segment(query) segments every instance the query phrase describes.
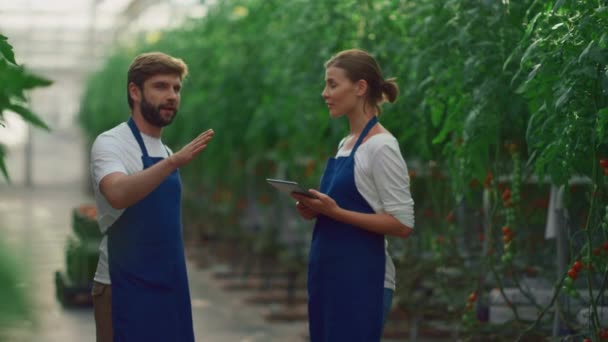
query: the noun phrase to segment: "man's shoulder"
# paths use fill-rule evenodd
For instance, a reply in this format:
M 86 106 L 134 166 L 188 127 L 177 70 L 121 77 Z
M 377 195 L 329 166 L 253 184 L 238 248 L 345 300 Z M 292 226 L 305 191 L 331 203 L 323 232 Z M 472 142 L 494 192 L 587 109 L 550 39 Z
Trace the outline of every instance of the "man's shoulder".
M 92 149 L 93 152 L 97 152 L 109 150 L 123 149 L 129 146 L 137 143 L 133 136 L 129 127 L 125 121 L 112 128 L 108 130 L 103 132 L 97 136 L 93 144 Z
M 96 137 L 95 141 L 96 143 L 101 142 L 110 142 L 114 141 L 122 143 L 129 139 L 131 134 L 132 134 L 129 127 L 126 122 L 122 122 L 112 128 L 101 133 Z
M 130 133 L 130 131 L 129 127 L 126 122 L 122 122 L 112 128 L 105 131 L 101 133 L 98 137 L 121 137 L 125 135 L 127 134 L 125 133 Z

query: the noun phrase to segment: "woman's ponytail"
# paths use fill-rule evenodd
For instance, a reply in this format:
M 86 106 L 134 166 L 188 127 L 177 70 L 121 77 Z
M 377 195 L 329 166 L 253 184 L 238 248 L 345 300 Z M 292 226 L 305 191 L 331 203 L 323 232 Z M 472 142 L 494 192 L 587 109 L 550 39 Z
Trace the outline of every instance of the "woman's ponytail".
M 395 102 L 399 93 L 399 88 L 396 82 L 396 78 L 389 78 L 383 82 L 381 87 L 382 89 L 383 96 L 387 101 L 391 103 Z

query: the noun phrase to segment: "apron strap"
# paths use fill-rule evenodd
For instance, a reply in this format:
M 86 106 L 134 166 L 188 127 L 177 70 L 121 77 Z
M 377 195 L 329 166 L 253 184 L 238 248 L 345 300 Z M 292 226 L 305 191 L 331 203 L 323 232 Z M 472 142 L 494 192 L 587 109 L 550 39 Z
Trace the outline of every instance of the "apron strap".
M 378 121 L 376 116 L 373 117 L 373 118 L 369 120 L 364 129 L 361 133 L 356 142 L 355 145 L 352 150 L 351 155 L 354 155 L 356 151 L 361 144 L 363 140 L 367 135 L 371 129 Z
M 128 124 L 133 134 L 139 145 L 144 157 L 149 157 L 147 150 L 143 141 L 143 139 L 140 132 L 135 123 L 132 117 L 128 120 Z

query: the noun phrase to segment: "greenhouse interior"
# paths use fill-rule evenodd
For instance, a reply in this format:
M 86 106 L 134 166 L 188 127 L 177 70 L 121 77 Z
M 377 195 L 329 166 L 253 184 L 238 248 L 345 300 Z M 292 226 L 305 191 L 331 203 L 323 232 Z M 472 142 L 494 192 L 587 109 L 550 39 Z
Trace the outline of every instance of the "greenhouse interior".
M 0 0 L 0 303 L 0 342 L 61 341 L 343 342 L 452 341 L 608 341 L 608 123 L 608 0 L 103 0 Z M 268 179 L 297 182 L 298 189 L 272 183 Z

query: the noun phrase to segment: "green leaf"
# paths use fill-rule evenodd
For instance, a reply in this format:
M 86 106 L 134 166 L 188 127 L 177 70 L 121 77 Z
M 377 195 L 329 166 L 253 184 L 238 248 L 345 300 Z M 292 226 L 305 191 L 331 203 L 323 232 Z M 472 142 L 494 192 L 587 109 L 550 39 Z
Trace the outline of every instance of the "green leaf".
M 605 6 L 605 5 L 596 9 L 596 13 L 599 17 L 604 19 L 608 18 L 608 6 Z
M 556 13 L 563 4 L 564 4 L 565 0 L 557 0 L 555 3 L 555 4 L 552 10 L 553 13 Z
M 578 59 L 579 64 L 589 53 L 594 43 L 594 40 L 593 40 L 591 41 L 590 41 L 586 48 L 583 51 L 580 55 Z
M 41 119 L 28 109 L 26 107 L 16 104 L 9 104 L 7 107 L 8 110 L 11 110 L 18 114 L 20 114 L 24 120 L 40 128 L 50 131 L 50 129 Z
M 555 108 L 559 109 L 563 105 L 570 99 L 570 96 L 572 92 L 573 87 L 570 87 L 563 91 L 555 103 Z
M 598 139 L 597 140 L 598 142 L 603 143 L 608 142 L 608 135 L 606 131 L 606 127 L 608 127 L 608 107 L 607 107 L 600 109 L 597 114 L 597 125 L 596 123 Z
M 418 85 L 418 89 L 423 90 L 427 87 L 427 85 L 434 81 L 434 79 L 433 75 L 429 75 Z
M 520 65 L 521 64 L 525 63 L 533 52 L 540 43 L 545 40 L 542 38 L 538 38 L 540 39 L 535 40 L 526 50 L 523 55 L 520 61 Z
M 16 64 L 14 53 L 12 47 L 8 42 L 8 38 L 0 33 L 0 53 L 5 59 L 14 64 Z
M 599 39 L 598 41 L 598 45 L 600 49 L 601 49 L 605 48 L 608 42 L 607 36 L 608 38 L 608 33 L 604 33 Z
M 45 87 L 51 85 L 53 82 L 43 77 L 28 73 L 27 71 L 24 71 L 20 80 L 23 89 L 30 89 L 38 87 Z
M 523 36 L 522 41 L 527 41 L 528 37 L 529 38 L 533 31 L 536 25 L 537 20 L 545 13 L 541 12 L 540 12 L 535 15 L 535 16 L 528 24 L 525 31 Z
M 544 110 L 544 106 L 532 114 L 528 121 L 526 130 L 525 135 L 526 139 L 530 145 L 534 145 L 534 141 L 540 137 L 536 136 L 538 130 L 538 121 L 543 119 Z
M 434 127 L 440 126 L 439 125 L 444 115 L 444 110 L 443 110 L 440 108 L 433 108 L 435 109 L 431 110 L 431 121 Z
M 459 131 L 460 129 L 459 125 L 457 125 L 457 121 L 453 120 L 456 118 L 452 117 L 449 117 L 446 119 L 440 132 L 433 138 L 432 143 L 436 145 L 436 144 L 440 144 L 444 142 L 448 136 L 452 133 Z
M 519 53 L 519 49 L 516 48 L 511 52 L 503 64 L 502 70 L 505 72 L 509 64 L 514 57 L 516 53 Z
M 539 71 L 542 65 L 541 63 L 534 65 L 525 82 L 516 89 L 516 93 L 521 94 L 525 92 L 528 86 L 528 85 L 534 78 Z

